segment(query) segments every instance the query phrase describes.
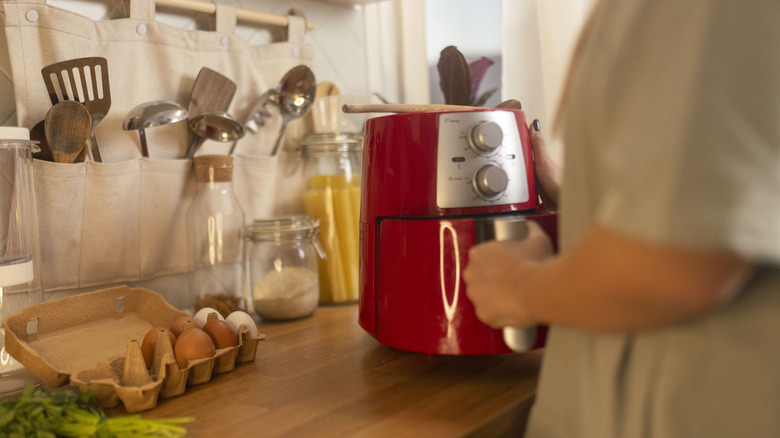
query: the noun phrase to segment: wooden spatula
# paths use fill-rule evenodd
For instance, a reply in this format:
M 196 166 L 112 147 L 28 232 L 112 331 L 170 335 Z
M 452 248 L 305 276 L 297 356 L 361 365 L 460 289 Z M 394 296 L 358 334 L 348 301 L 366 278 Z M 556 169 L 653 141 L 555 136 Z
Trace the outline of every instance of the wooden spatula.
M 237 88 L 236 84 L 228 78 L 217 72 L 204 66 L 199 72 L 193 84 L 188 109 L 189 116 L 196 116 L 206 112 L 221 111 L 227 111 L 233 98 Z
M 85 106 L 91 116 L 91 126 L 89 138 L 89 154 L 93 161 L 98 162 L 102 161 L 98 145 L 95 136 L 95 127 L 107 114 L 111 106 L 111 98 L 107 60 L 102 57 L 87 57 L 67 60 L 46 66 L 41 71 L 52 104 L 64 101 L 77 101 Z
M 227 112 L 237 88 L 236 84 L 228 78 L 217 72 L 206 67 L 202 67 L 193 83 L 188 110 L 189 117 L 195 117 L 207 112 Z M 192 142 L 195 136 L 191 131 L 188 144 L 197 146 L 198 148 L 199 144 Z M 188 151 L 188 155 L 194 154 L 194 151 Z

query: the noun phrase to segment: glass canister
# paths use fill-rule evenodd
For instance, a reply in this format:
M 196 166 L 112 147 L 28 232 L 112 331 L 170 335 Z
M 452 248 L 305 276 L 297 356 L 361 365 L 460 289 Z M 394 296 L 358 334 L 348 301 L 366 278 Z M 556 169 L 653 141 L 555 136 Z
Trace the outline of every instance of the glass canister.
M 303 171 L 305 183 L 304 202 L 307 215 L 320 221 L 320 240 L 325 251 L 326 259 L 320 261 L 320 303 L 335 303 L 354 302 L 358 300 L 359 260 L 360 177 L 362 162 L 362 139 L 359 134 L 347 133 L 322 133 L 305 135 L 301 143 L 303 162 Z
M 317 307 L 319 300 L 318 256 L 324 256 L 317 237 L 319 233 L 319 221 L 310 219 L 306 216 L 291 216 L 287 217 L 259 220 L 255 220 L 247 229 L 246 235 L 249 240 L 248 259 L 248 266 L 254 310 L 261 318 L 269 320 L 282 320 L 303 318 L 311 315 Z
M 17 313 L 26 307 L 43 301 L 37 214 L 35 197 L 32 153 L 40 151 L 35 142 L 30 141 L 29 131 L 25 128 L 7 127 L 0 127 L 0 320 Z M 19 393 L 28 382 L 39 383 L 38 379 L 5 351 L 5 331 L 0 327 L 0 397 L 9 396 Z
M 244 220 L 244 213 L 234 192 L 232 183 L 233 167 L 233 157 L 221 155 L 206 155 L 193 158 L 197 187 L 197 191 L 187 213 L 189 294 L 187 303 L 171 303 L 176 306 L 193 313 L 203 307 L 212 307 L 225 316 L 235 310 L 246 310 L 246 301 L 244 287 L 244 240 L 243 236 Z

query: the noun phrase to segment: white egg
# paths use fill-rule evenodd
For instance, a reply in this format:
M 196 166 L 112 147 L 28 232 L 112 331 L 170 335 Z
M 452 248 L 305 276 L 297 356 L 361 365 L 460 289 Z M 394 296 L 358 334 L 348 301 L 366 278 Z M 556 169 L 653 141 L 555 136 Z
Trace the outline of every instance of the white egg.
M 205 325 L 208 319 L 209 314 L 215 313 L 220 320 L 225 320 L 225 318 L 216 310 L 210 307 L 202 307 L 192 318 L 199 323 L 202 328 Z
M 238 333 L 240 325 L 244 324 L 249 332 L 250 338 L 257 338 L 258 334 L 258 330 L 256 324 L 252 318 L 248 313 L 241 311 L 235 311 L 228 315 L 228 317 L 224 320 Z

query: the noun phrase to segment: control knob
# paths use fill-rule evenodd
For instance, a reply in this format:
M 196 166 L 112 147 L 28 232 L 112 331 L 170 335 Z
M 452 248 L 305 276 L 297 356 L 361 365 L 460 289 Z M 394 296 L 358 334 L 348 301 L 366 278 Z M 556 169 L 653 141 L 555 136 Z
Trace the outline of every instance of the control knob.
M 481 121 L 472 127 L 469 135 L 470 143 L 473 151 L 480 155 L 492 152 L 502 145 L 503 139 L 503 133 L 502 129 L 498 123 L 490 121 Z
M 488 198 L 492 198 L 497 196 L 504 192 L 508 187 L 509 179 L 507 173 L 501 167 L 493 165 L 486 165 L 478 170 L 475 175 L 473 182 L 474 188 L 478 195 Z

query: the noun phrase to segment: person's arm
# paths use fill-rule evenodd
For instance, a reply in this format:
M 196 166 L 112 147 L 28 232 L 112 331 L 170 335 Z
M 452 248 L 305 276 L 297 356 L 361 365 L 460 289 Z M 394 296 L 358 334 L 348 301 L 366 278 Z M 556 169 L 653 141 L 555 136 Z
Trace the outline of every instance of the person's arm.
M 548 238 L 536 224 L 529 223 L 529 237 L 521 241 L 493 242 L 473 247 L 469 253 L 469 263 L 463 275 L 467 285 L 467 293 L 474 305 L 479 318 L 492 327 L 527 326 L 543 323 L 596 331 L 631 331 L 652 328 L 697 316 L 731 299 L 753 272 L 754 264 L 733 254 L 660 247 L 621 235 L 599 225 L 592 226 L 575 246 L 562 256 L 552 256 Z

